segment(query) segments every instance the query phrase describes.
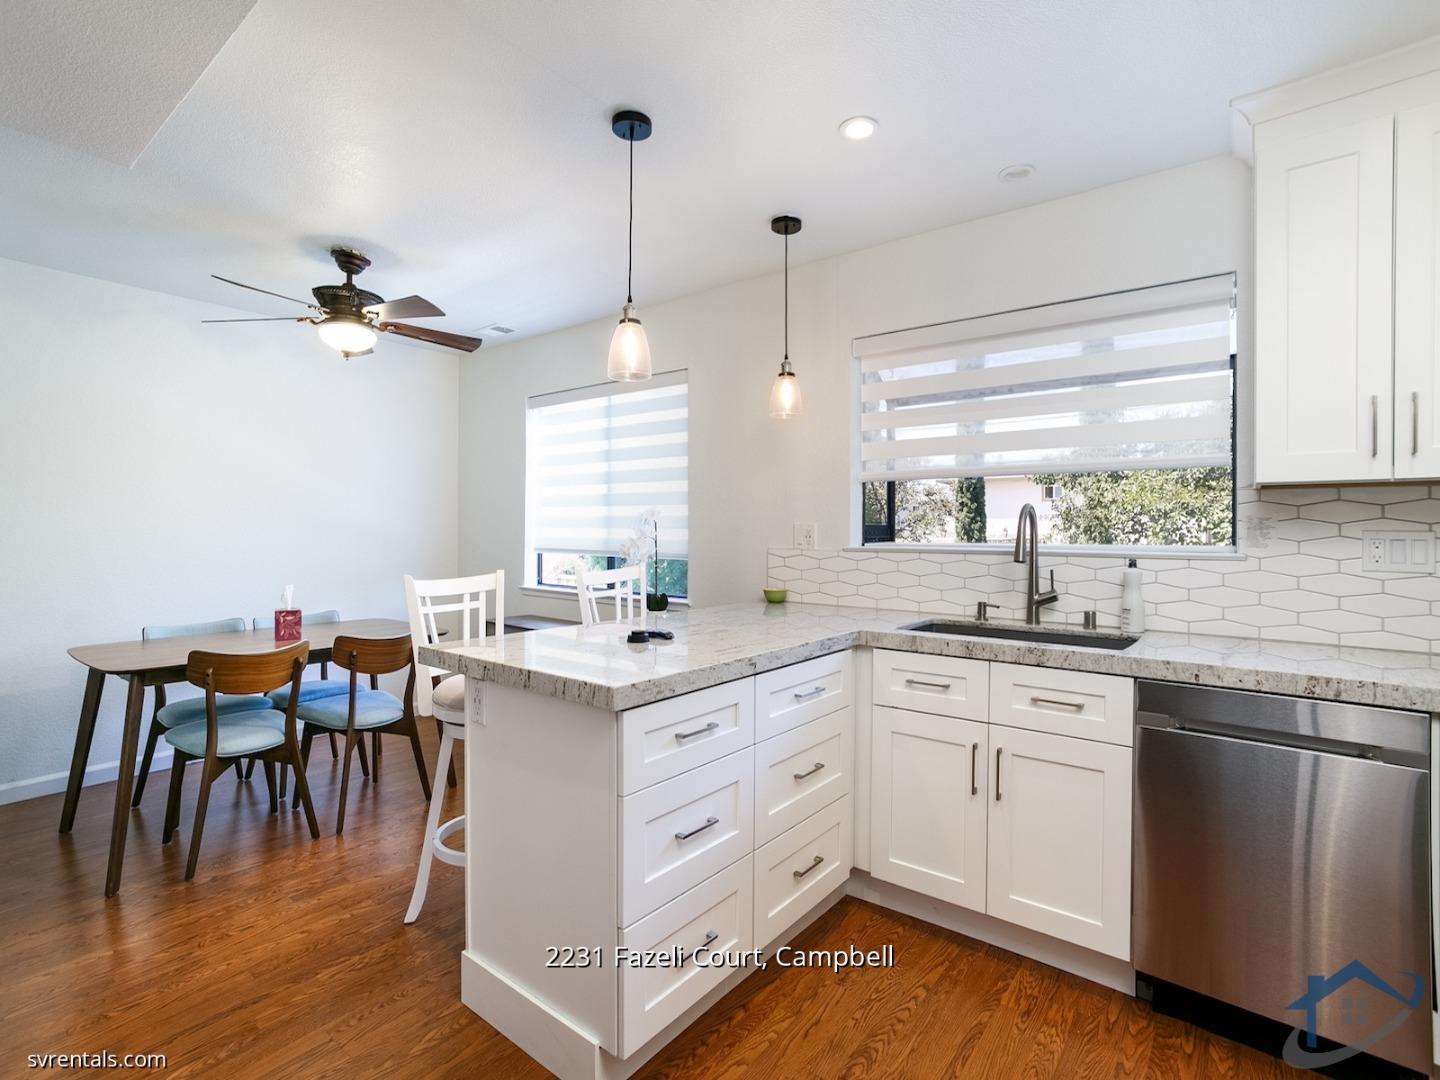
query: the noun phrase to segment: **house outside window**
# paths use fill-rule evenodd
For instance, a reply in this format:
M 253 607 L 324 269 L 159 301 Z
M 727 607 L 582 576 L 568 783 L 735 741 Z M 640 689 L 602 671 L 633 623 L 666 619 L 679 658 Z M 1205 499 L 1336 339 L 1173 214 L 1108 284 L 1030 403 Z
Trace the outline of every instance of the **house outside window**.
M 526 521 L 527 585 L 574 590 L 579 567 L 602 569 L 648 559 L 649 582 L 675 599 L 688 596 L 688 377 L 684 370 L 659 374 L 640 384 L 608 383 L 533 397 L 527 400 Z M 658 533 L 658 564 L 653 538 Z
M 1018 512 L 1027 501 L 1037 508 L 1042 544 L 1099 549 L 1233 550 L 1235 539 L 1234 400 L 1235 337 L 1235 275 L 1227 274 L 855 340 L 861 371 L 859 407 L 863 542 L 953 546 L 1013 543 Z

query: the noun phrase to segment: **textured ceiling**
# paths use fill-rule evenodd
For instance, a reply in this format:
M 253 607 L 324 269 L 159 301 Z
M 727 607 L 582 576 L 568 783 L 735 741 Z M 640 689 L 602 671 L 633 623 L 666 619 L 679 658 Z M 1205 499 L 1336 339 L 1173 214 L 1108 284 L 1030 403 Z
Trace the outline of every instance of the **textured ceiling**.
M 41 45 L 50 72 L 67 72 L 64 86 L 26 74 L 3 83 L 8 128 L 0 128 L 0 255 L 271 314 L 289 314 L 287 305 L 209 281 L 212 271 L 293 295 L 338 277 L 324 251 L 337 240 L 360 248 L 375 261 L 360 283 L 386 297 L 421 292 L 451 313 L 432 324 L 467 333 L 496 321 L 530 334 L 618 311 L 624 288 L 625 147 L 607 128 L 615 107 L 641 107 L 654 117 L 655 136 L 637 146 L 636 303 L 647 304 L 776 268 L 781 249 L 767 222 L 778 211 L 805 218 L 791 251 L 797 263 L 1228 152 L 1229 98 L 1440 33 L 1440 7 L 1431 0 L 1086 0 L 791 0 L 609 0 L 412 0 L 260 0 L 221 47 L 244 2 L 191 5 L 182 61 L 153 59 L 176 22 L 161 0 L 122 4 L 134 64 L 96 76 L 85 69 L 97 46 L 75 0 L 19 0 L 31 36 L 39 10 L 68 12 Z M 881 131 L 865 144 L 842 141 L 835 125 L 855 112 L 877 116 Z M 999 183 L 996 171 L 1013 162 L 1034 162 L 1039 173 L 1023 183 Z M 293 334 L 287 323 L 216 328 L 217 333 Z M 145 148 L 130 169 L 117 166 L 138 143 Z

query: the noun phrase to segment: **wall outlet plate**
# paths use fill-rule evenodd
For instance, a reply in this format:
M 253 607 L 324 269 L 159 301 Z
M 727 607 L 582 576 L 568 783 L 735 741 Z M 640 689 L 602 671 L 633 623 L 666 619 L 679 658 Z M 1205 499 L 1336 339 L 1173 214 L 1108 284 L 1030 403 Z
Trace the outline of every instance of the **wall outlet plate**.
M 1416 530 L 1377 531 L 1362 532 L 1362 549 L 1361 568 L 1363 573 L 1393 573 L 1434 574 L 1436 538 L 1433 533 Z
M 813 550 L 817 543 L 817 524 L 797 522 L 793 526 L 793 545 L 796 549 L 805 550 Z

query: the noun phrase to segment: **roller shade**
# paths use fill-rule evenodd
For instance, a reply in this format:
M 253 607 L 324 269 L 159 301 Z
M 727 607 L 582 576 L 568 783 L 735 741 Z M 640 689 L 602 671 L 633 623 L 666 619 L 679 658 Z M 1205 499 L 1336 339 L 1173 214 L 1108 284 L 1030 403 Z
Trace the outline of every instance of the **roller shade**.
M 1225 275 L 859 339 L 853 345 L 861 364 L 860 405 L 861 479 L 867 481 L 1231 465 L 1232 459 L 1234 275 Z
M 531 551 L 613 556 L 628 542 L 646 511 L 658 513 L 661 558 L 686 558 L 688 549 L 688 375 L 683 371 L 659 374 L 633 389 L 615 383 L 529 398 L 527 405 L 527 524 Z

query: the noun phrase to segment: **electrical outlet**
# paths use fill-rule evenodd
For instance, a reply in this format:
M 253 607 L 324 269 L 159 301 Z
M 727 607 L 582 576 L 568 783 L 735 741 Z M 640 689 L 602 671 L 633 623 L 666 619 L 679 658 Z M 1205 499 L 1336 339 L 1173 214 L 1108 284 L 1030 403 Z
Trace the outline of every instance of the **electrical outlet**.
M 1361 567 L 1363 573 L 1396 573 L 1433 574 L 1435 570 L 1435 538 L 1433 534 L 1416 530 L 1400 531 L 1366 531 L 1362 533 L 1362 552 Z
M 796 522 L 793 526 L 793 545 L 796 549 L 805 550 L 812 550 L 816 547 L 817 539 L 817 527 L 815 523 L 806 523 Z

